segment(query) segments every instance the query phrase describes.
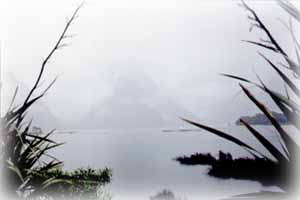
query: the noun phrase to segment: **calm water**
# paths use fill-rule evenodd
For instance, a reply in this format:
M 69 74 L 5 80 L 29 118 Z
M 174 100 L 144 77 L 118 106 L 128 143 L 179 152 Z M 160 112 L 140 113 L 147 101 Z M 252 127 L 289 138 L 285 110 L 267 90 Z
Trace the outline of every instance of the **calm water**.
M 190 200 L 199 199 L 203 197 L 215 199 L 227 197 L 247 192 L 254 192 L 263 189 L 275 189 L 273 188 L 265 188 L 260 183 L 252 181 L 245 181 L 229 179 L 224 180 L 210 177 L 206 174 L 208 166 L 184 166 L 171 159 L 181 155 L 188 155 L 198 152 L 210 152 L 216 155 L 219 149 L 225 152 L 231 152 L 234 157 L 243 156 L 249 156 L 244 150 L 235 145 L 204 131 L 179 132 L 181 131 L 165 132 L 158 129 L 140 129 L 138 130 L 128 130 L 124 131 L 118 130 L 111 131 L 107 130 L 84 130 L 74 133 L 58 133 L 53 136 L 56 140 L 67 143 L 57 151 L 52 153 L 57 157 L 65 162 L 64 169 L 71 169 L 88 166 L 96 168 L 110 167 L 113 171 L 113 181 L 106 188 L 115 200 L 123 199 L 127 197 L 131 199 L 148 200 L 150 196 L 153 196 L 164 189 L 168 189 L 174 192 L 176 196 Z M 244 128 L 235 126 L 221 128 L 231 132 L 231 134 L 236 136 L 251 144 L 258 149 L 263 149 L 249 133 Z M 265 131 L 265 136 L 270 139 L 276 144 L 278 139 L 273 133 L 272 127 L 262 126 L 257 128 Z

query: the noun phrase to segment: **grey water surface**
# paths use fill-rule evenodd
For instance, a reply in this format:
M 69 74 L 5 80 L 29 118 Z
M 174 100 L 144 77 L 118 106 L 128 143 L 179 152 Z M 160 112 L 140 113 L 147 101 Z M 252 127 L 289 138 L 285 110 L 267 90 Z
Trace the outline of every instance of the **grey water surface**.
M 264 187 L 259 182 L 243 180 L 213 178 L 207 175 L 208 166 L 184 166 L 173 160 L 176 156 L 189 155 L 198 152 L 204 153 L 209 152 L 216 156 L 219 150 L 226 152 L 230 152 L 234 157 L 247 156 L 251 157 L 247 152 L 238 146 L 202 130 L 158 129 L 136 129 L 132 130 L 81 130 L 73 132 L 59 132 L 53 135 L 54 139 L 67 143 L 52 153 L 59 159 L 64 160 L 64 168 L 68 170 L 88 166 L 95 168 L 101 168 L 108 167 L 113 170 L 112 182 L 105 187 L 115 200 L 127 198 L 132 199 L 146 200 L 165 189 L 169 190 L 182 199 L 187 199 L 191 200 L 204 198 L 217 199 L 250 192 L 256 192 L 262 190 L 273 190 L 277 187 Z M 242 127 L 236 126 L 225 126 L 220 128 L 226 131 L 259 149 L 263 152 L 267 153 L 249 132 Z M 264 131 L 266 137 L 272 141 L 278 146 L 278 137 L 270 126 L 257 126 L 257 128 Z

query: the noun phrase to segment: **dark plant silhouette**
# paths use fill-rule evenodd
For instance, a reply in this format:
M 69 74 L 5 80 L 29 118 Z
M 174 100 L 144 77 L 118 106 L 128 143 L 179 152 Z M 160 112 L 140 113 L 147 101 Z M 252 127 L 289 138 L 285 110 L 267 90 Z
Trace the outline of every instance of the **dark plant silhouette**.
M 55 82 L 56 78 L 40 93 L 36 92 L 39 87 L 47 65 L 49 61 L 56 52 L 63 47 L 66 46 L 65 39 L 68 38 L 67 32 L 74 21 L 78 17 L 78 13 L 83 5 L 83 3 L 75 9 L 73 14 L 66 24 L 58 40 L 50 52 L 46 57 L 42 63 L 40 71 L 34 84 L 24 101 L 21 105 L 13 105 L 18 92 L 18 88 L 16 88 L 13 98 L 7 112 L 1 119 L 1 131 L 3 142 L 3 154 L 1 157 L 4 164 L 4 172 L 9 192 L 14 196 L 24 197 L 40 195 L 57 195 L 66 197 L 83 196 L 87 194 L 91 195 L 95 197 L 98 186 L 109 182 L 111 177 L 111 171 L 107 168 L 103 170 L 83 169 L 79 169 L 72 172 L 66 172 L 62 170 L 62 166 L 63 162 L 58 160 L 49 154 L 49 150 L 59 147 L 63 143 L 58 143 L 50 138 L 54 131 L 41 135 L 36 135 L 31 133 L 31 122 L 26 122 L 25 117 L 29 110 L 36 102 L 42 98 Z
M 262 103 L 244 84 L 248 84 L 253 85 L 261 90 L 270 97 L 293 126 L 300 130 L 299 124 L 300 120 L 299 112 L 300 110 L 299 100 L 300 96 L 300 92 L 294 80 L 299 80 L 300 70 L 300 59 L 299 55 L 300 47 L 293 30 L 292 21 L 290 21 L 289 25 L 285 24 L 292 37 L 296 56 L 297 54 L 297 63 L 293 60 L 292 56 L 287 53 L 275 38 L 267 27 L 262 21 L 254 10 L 242 0 L 241 6 L 250 14 L 248 17 L 251 23 L 250 31 L 255 27 L 262 31 L 265 35 L 267 39 L 260 39 L 260 41 L 250 41 L 246 40 L 246 42 L 270 51 L 282 57 L 285 62 L 278 64 L 286 70 L 285 72 L 266 56 L 260 52 L 259 54 L 274 71 L 278 74 L 279 78 L 283 81 L 286 89 L 284 94 L 273 90 L 265 84 L 261 78 L 257 75 L 258 83 L 239 76 L 228 74 L 223 74 L 224 76 L 235 79 L 239 81 L 239 85 L 246 96 L 265 116 L 276 131 L 277 136 L 278 135 L 281 148 L 276 147 L 274 144 L 263 136 L 264 134 L 260 132 L 247 122 L 241 118 L 240 122 L 265 148 L 274 158 L 270 158 L 251 146 L 251 144 L 246 143 L 228 133 L 203 124 L 186 119 L 182 119 L 188 123 L 203 129 L 239 146 L 246 150 L 253 158 L 238 159 L 234 160 L 228 156 L 223 159 L 215 160 L 211 165 L 213 166 L 209 173 L 219 177 L 236 177 L 236 171 L 239 170 L 241 174 L 238 176 L 242 177 L 244 172 L 240 170 L 249 170 L 245 163 L 252 165 L 257 165 L 256 169 L 264 170 L 264 174 L 271 176 L 265 178 L 269 180 L 274 178 L 274 176 L 279 177 L 274 179 L 273 184 L 278 186 L 287 191 L 290 187 L 293 172 L 295 172 L 299 149 L 299 145 L 287 130 L 283 128 L 270 111 L 267 106 Z M 300 18 L 299 12 L 296 7 L 284 0 L 278 0 L 280 6 L 299 22 Z M 208 155 L 203 155 L 198 158 L 204 157 L 204 159 L 213 159 Z M 252 179 L 259 175 L 254 173 Z

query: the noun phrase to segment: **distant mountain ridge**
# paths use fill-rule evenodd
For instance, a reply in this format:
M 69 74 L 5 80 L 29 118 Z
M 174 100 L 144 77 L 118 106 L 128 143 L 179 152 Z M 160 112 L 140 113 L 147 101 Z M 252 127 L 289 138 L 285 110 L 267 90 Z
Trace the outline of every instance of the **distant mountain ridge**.
M 234 123 L 237 125 L 241 125 L 240 119 L 242 119 L 248 123 L 254 125 L 271 125 L 270 121 L 268 119 L 264 114 L 258 113 L 253 116 L 243 116 Z M 275 119 L 281 124 L 286 125 L 290 124 L 290 121 L 286 118 L 284 114 L 272 111 L 273 112 L 271 112 Z

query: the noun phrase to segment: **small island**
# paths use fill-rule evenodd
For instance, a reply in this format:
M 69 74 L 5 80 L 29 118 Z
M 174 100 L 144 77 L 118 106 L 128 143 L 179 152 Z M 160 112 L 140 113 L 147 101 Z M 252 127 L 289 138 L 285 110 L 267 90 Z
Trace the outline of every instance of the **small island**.
M 234 123 L 237 125 L 241 125 L 240 119 L 242 119 L 248 123 L 254 125 L 271 125 L 270 121 L 268 119 L 264 114 L 258 113 L 253 116 L 243 116 Z M 290 122 L 286 117 L 284 114 L 273 111 L 271 112 L 275 119 L 281 124 L 285 125 L 289 125 L 290 123 Z

